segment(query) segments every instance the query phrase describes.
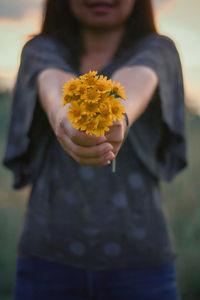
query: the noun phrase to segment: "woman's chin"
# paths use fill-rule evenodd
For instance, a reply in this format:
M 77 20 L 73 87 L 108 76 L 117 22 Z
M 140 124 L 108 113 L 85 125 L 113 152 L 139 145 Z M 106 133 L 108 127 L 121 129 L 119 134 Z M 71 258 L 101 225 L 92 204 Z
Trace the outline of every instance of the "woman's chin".
M 83 27 L 88 28 L 86 29 L 97 30 L 110 30 L 121 27 L 123 25 L 118 22 L 111 22 L 113 21 L 109 18 L 103 17 L 99 18 L 101 17 L 93 19 L 90 20 L 87 20 L 87 22 L 82 23 Z

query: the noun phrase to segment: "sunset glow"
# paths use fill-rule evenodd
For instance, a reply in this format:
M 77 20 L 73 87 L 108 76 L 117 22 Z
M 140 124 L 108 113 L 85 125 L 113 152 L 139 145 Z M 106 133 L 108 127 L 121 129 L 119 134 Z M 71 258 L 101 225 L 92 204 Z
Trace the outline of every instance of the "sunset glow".
M 189 1 L 185 0 L 155 0 L 158 26 L 161 32 L 169 36 L 175 41 L 180 53 L 184 71 L 185 84 L 187 96 L 191 99 L 191 105 L 197 106 L 200 114 L 200 101 L 199 97 L 200 93 L 200 86 L 199 82 L 200 76 L 200 61 L 199 57 L 200 49 L 200 23 L 199 18 L 200 4 L 199 0 L 193 0 Z M 0 88 L 13 87 L 19 62 L 21 49 L 26 40 L 28 35 L 38 32 L 40 24 L 41 10 L 41 0 L 33 1 L 29 0 L 26 4 L 26 10 L 22 11 L 16 10 L 16 16 L 12 5 L 13 1 L 9 0 L 7 6 L 0 3 L 0 9 L 1 13 L 0 18 L 1 59 L 0 64 Z M 23 0 L 19 0 L 18 5 L 22 4 Z M 8 15 L 9 9 L 9 2 L 10 4 L 10 16 Z

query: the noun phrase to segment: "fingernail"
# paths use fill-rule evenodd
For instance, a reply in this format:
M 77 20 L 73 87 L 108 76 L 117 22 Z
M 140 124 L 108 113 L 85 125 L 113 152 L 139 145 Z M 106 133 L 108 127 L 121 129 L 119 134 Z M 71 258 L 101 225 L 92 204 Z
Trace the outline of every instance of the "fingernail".
M 109 152 L 109 153 L 105 155 L 105 160 L 112 160 L 114 158 L 114 154 Z
M 100 136 L 99 139 L 101 141 L 106 141 L 106 137 L 104 136 Z
M 104 152 L 105 154 L 113 150 L 111 146 L 109 146 L 105 148 Z

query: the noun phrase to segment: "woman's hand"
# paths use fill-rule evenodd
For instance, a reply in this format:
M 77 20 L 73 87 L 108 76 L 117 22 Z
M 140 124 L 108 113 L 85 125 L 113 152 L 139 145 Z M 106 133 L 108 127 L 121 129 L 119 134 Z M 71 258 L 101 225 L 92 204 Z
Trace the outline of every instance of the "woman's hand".
M 56 69 L 48 69 L 41 72 L 38 78 L 38 84 L 40 100 L 43 108 L 47 115 L 50 123 L 56 136 L 62 147 L 74 160 L 80 164 L 94 167 L 98 167 L 103 166 L 109 163 L 114 157 L 113 151 L 113 146 L 108 142 L 106 137 L 101 137 L 91 136 L 77 130 L 76 130 L 68 119 L 67 112 L 69 105 L 61 106 L 62 92 L 62 88 L 65 82 L 69 80 L 74 77 L 73 74 L 69 73 Z
M 121 128 L 117 125 L 112 128 L 108 138 L 104 137 L 100 137 L 92 136 L 88 135 L 83 132 L 76 130 L 71 123 L 67 118 L 66 107 L 62 107 L 57 111 L 55 111 L 56 117 L 54 117 L 55 123 L 54 128 L 55 134 L 62 147 L 74 160 L 80 164 L 94 167 L 98 167 L 103 166 L 109 164 L 114 157 L 113 150 L 117 151 L 118 147 L 117 145 L 118 143 L 116 139 L 119 139 L 119 133 L 116 132 Z M 109 143 L 109 138 L 115 144 L 113 147 L 110 141 Z
M 124 139 L 125 134 L 127 127 L 125 119 L 124 119 L 121 121 L 116 120 L 110 128 L 109 132 L 107 132 L 105 136 L 106 136 L 107 141 L 113 146 L 113 150 L 112 150 L 115 156 L 116 157 L 121 147 L 122 143 Z

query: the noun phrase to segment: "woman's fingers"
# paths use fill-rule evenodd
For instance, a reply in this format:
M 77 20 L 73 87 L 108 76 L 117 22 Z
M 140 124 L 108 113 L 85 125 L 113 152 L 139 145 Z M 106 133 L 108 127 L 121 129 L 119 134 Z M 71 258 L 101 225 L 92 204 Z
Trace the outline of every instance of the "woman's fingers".
M 68 136 L 65 135 L 62 139 L 58 138 L 59 141 L 64 150 L 78 163 L 82 165 L 85 165 L 93 167 L 100 167 L 108 164 L 114 157 L 114 155 L 112 151 L 113 149 L 112 145 L 108 143 L 103 143 L 99 145 L 87 147 L 80 146 L 73 143 Z
M 89 135 L 81 131 L 76 130 L 69 121 L 66 118 L 62 120 L 61 119 L 60 126 L 63 130 L 71 139 L 75 144 L 82 146 L 91 146 L 98 145 L 106 141 L 106 137 L 104 136 L 96 137 L 98 136 L 93 135 Z
M 76 130 L 66 118 L 62 118 L 57 127 L 56 135 L 58 140 L 65 151 L 74 159 L 80 164 L 90 166 L 101 166 L 105 165 L 114 158 L 119 150 L 121 143 L 122 137 L 120 136 L 121 132 L 121 124 L 117 122 L 112 126 L 110 131 L 107 136 L 99 137 L 87 135 L 86 133 Z
M 96 158 L 101 157 L 106 153 L 110 151 L 113 151 L 113 146 L 109 143 L 108 142 L 102 143 L 98 145 L 92 146 L 81 146 L 74 143 L 67 135 L 63 135 L 62 138 L 58 138 L 61 143 L 62 141 L 62 146 L 64 146 L 66 150 L 70 151 L 70 152 L 75 154 L 77 157 L 86 158 Z
M 87 166 L 96 167 L 100 167 L 109 164 L 110 162 L 114 157 L 113 151 L 112 153 L 111 151 L 100 157 L 93 157 L 87 158 L 81 157 L 74 155 L 72 156 L 79 164 Z
M 106 134 L 107 142 L 109 142 L 113 147 L 113 152 L 116 156 L 118 153 L 124 138 L 125 130 L 125 123 L 122 121 L 116 121 L 110 128 L 110 129 Z
M 112 151 L 114 154 L 116 156 L 120 149 L 122 142 L 114 142 L 110 141 L 110 143 L 113 147 L 113 150 Z
M 79 131 L 75 131 L 71 138 L 74 143 L 81 146 L 91 146 L 98 145 L 102 143 L 106 142 L 106 137 L 104 136 L 97 137 L 93 135 L 89 135 L 83 132 Z
M 109 150 L 107 150 L 111 148 L 112 147 L 108 147 L 106 152 L 102 152 L 102 154 L 100 155 L 95 154 L 97 153 L 89 154 L 91 155 L 90 157 L 88 153 L 85 153 L 87 152 L 81 153 L 83 147 L 80 147 L 80 152 L 78 151 L 74 151 L 74 149 L 70 144 L 70 139 L 68 142 L 61 140 L 59 140 L 60 143 L 64 150 L 78 163 L 82 165 L 85 165 L 94 167 L 98 167 L 106 165 L 114 158 L 114 156 L 113 152 Z M 85 150 L 90 148 L 89 147 L 85 147 L 84 151 L 87 151 Z
M 115 122 L 111 127 L 110 125 L 110 130 L 108 132 L 107 131 L 105 136 L 108 141 L 112 141 L 113 142 L 118 143 L 122 142 L 124 136 L 123 127 L 123 123 L 119 121 L 115 121 Z

